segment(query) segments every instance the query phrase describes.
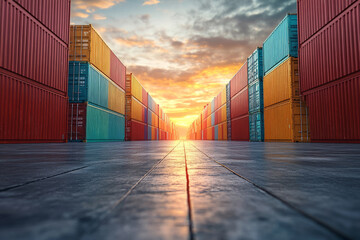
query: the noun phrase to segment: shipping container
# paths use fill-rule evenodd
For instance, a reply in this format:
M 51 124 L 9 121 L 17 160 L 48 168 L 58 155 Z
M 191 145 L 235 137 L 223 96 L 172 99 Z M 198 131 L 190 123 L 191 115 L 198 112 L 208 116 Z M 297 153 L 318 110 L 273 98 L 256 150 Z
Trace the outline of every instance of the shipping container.
M 148 94 L 137 79 L 134 75 L 135 74 L 129 73 L 131 74 L 127 74 L 127 77 L 131 79 L 131 87 L 130 85 L 131 91 L 131 95 L 135 97 L 138 100 L 146 107 L 148 107 Z
M 247 62 L 245 62 L 240 69 L 230 81 L 230 85 L 231 97 L 232 98 L 239 92 L 245 88 L 248 84 L 248 75 L 247 77 L 248 71 L 248 66 Z
M 159 120 L 157 115 L 149 109 L 147 109 L 148 111 L 148 122 L 147 120 L 148 125 L 152 126 L 153 127 L 158 128 L 158 126 Z
M 124 115 L 114 112 L 105 108 L 88 103 L 69 103 L 69 116 L 68 118 L 69 124 L 68 128 L 69 132 L 68 136 L 70 141 L 98 142 L 111 141 L 123 141 L 125 136 L 125 120 Z
M 110 79 L 123 89 L 125 89 L 126 70 L 126 68 L 124 64 L 119 60 L 115 54 L 111 51 L 110 54 Z
M 70 28 L 70 35 L 69 58 L 70 61 L 84 61 L 89 62 L 102 72 L 104 74 L 109 77 L 111 77 L 110 72 L 110 54 L 111 50 L 106 44 L 100 36 L 91 25 L 72 25 Z
M 225 122 L 220 124 L 219 124 L 215 126 L 214 127 L 214 140 L 218 140 L 222 141 L 223 140 L 227 140 L 227 123 Z
M 313 35 L 316 33 L 345 10 L 353 4 L 359 0 L 316 0 L 318 1 L 310 0 L 298 0 L 297 2 L 299 30 L 299 43 L 302 44 Z
M 226 86 L 226 102 L 227 108 L 226 106 L 227 122 L 227 140 L 231 140 L 231 93 L 230 84 L 229 82 Z
M 63 93 L 44 86 L 21 76 L 0 68 L 0 143 L 53 142 L 66 142 L 67 123 L 66 121 L 67 115 L 68 99 Z
M 111 81 L 109 82 L 108 101 L 108 108 L 111 110 L 124 115 L 125 113 L 125 91 L 117 85 Z
M 231 119 L 237 118 L 246 115 L 248 115 L 249 110 L 248 93 L 248 88 L 246 87 L 243 89 L 236 95 L 231 99 Z
M 159 106 L 154 100 L 151 96 L 152 95 L 148 94 L 148 99 L 147 101 L 148 105 L 147 105 L 149 109 L 155 113 L 157 116 L 159 113 Z
M 301 91 L 302 93 L 321 86 L 349 75 L 360 71 L 360 42 L 359 38 L 360 30 L 360 1 L 357 1 L 305 42 L 300 48 L 300 61 Z
M 298 99 L 293 99 L 270 106 L 264 109 L 264 127 L 265 133 L 264 137 L 265 141 L 274 141 L 297 142 L 307 142 L 310 140 L 310 136 L 308 126 L 307 110 L 306 106 L 303 102 Z
M 254 82 L 258 80 L 262 80 L 263 78 L 263 52 L 261 47 L 258 47 L 249 57 L 247 60 L 248 68 L 248 73 L 247 78 L 248 76 L 248 83 L 249 85 Z
M 297 16 L 294 14 L 287 14 L 285 17 L 269 36 L 263 44 L 263 59 L 264 75 L 265 75 L 280 62 L 289 56 L 294 57 L 298 57 L 298 43 L 297 20 Z
M 250 141 L 255 141 L 259 142 L 264 141 L 264 116 L 262 111 L 257 111 L 259 112 L 250 113 L 249 116 L 249 125 Z
M 39 21 L 47 28 L 68 45 L 69 39 L 70 13 L 70 0 L 13 0 L 24 8 L 28 12 Z M 12 2 L 12 0 L 7 0 L 8 2 Z
M 148 125 L 148 136 L 147 140 L 158 140 L 158 128 L 154 127 Z
M 251 83 L 248 88 L 249 88 L 249 111 L 250 113 L 257 112 L 263 110 L 264 103 L 263 94 L 263 82 L 259 80 L 258 80 Z
M 62 92 L 65 97 L 67 93 L 68 59 L 68 45 L 57 37 L 56 35 L 46 28 L 36 19 L 27 12 L 19 5 L 13 1 L 0 1 L 0 7 L 1 11 L 0 18 L 0 24 L 1 28 L 0 35 L 0 47 L 1 51 L 0 62 L 0 68 L 3 68 L 41 84 Z
M 360 79 L 360 74 L 358 71 L 357 76 L 350 76 L 339 81 L 327 85 L 315 91 L 310 91 L 305 97 L 305 99 L 309 109 L 309 122 L 312 142 L 360 142 Z
M 103 74 L 91 65 L 91 64 L 87 62 L 69 61 L 69 85 L 68 87 L 69 91 L 68 93 L 70 102 L 88 102 L 107 108 L 108 106 L 108 102 L 109 84 L 110 80 Z
M 131 120 L 126 123 L 128 124 L 127 129 L 131 129 L 130 133 L 129 131 L 130 136 L 128 138 L 129 141 L 142 141 L 147 140 L 148 136 L 148 128 L 147 124 L 139 122 L 135 120 Z
M 299 78 L 298 63 L 298 59 L 290 57 L 284 60 L 275 68 L 264 77 L 263 84 L 264 106 L 265 107 L 287 100 L 291 98 L 299 98 Z
M 131 105 L 131 110 L 130 119 L 133 119 L 143 123 L 147 123 L 148 121 L 148 110 L 143 104 L 133 97 L 132 96 L 130 104 L 128 105 Z
M 237 118 L 231 120 L 231 140 L 236 141 L 249 141 L 249 115 L 247 115 Z

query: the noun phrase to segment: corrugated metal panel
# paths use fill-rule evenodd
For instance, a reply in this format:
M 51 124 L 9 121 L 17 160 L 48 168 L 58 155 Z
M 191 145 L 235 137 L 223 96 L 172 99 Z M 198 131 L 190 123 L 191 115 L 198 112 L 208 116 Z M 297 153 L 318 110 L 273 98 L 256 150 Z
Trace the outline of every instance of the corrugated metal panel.
M 152 110 L 157 116 L 159 113 L 159 106 L 154 100 L 150 94 L 148 94 L 148 98 L 147 103 L 149 105 L 147 105 L 150 110 L 151 108 L 151 112 Z
M 141 104 L 138 100 L 133 97 L 132 96 L 131 107 L 131 119 L 134 119 L 140 122 L 147 123 L 148 119 L 148 109 Z
M 299 40 L 300 44 L 304 43 L 309 38 L 337 16 L 341 13 L 352 4 L 359 0 L 309 0 L 297 0 L 298 8 L 299 36 Z
M 37 82 L 63 92 L 66 96 L 67 88 L 68 58 L 68 49 L 67 45 L 51 32 L 47 29 L 36 19 L 12 1 L 0 1 L 0 7 L 1 11 L 0 18 L 0 24 L 1 28 L 0 35 L 0 47 L 1 51 L 0 62 L 1 67 Z
M 125 119 L 123 115 L 98 106 L 87 103 L 70 103 L 69 111 L 70 113 L 69 120 L 70 124 L 69 129 L 69 133 L 70 141 L 84 141 L 91 142 L 114 141 L 123 141 L 125 137 Z M 86 119 L 84 119 L 84 112 L 86 112 Z M 82 132 L 86 128 L 86 133 Z M 86 138 L 84 139 L 84 135 Z
M 307 113 L 306 109 L 305 104 L 298 100 L 294 101 L 289 100 L 271 106 L 264 109 L 264 125 L 265 133 L 264 137 L 265 141 L 276 141 L 299 142 L 303 141 L 305 142 L 310 140 L 308 132 L 308 126 Z
M 214 98 L 211 102 L 210 107 L 211 107 L 210 111 L 212 111 L 209 113 L 213 113 L 215 110 L 215 100 Z
M 108 77 L 111 77 L 110 72 L 110 49 L 91 25 L 72 25 L 70 28 L 70 35 L 69 58 L 70 61 L 85 61 L 89 62 L 97 68 Z
M 133 141 L 140 141 L 147 140 L 148 130 L 147 124 L 135 121 L 136 120 L 131 120 L 129 124 L 132 131 L 131 132 L 130 140 Z
M 10 143 L 19 142 L 65 142 L 67 129 L 67 98 L 60 92 L 54 92 L 49 88 L 45 88 L 40 85 L 20 76 L 0 68 L 0 143 L 6 142 Z
M 298 43 L 297 20 L 297 16 L 295 15 L 288 14 L 279 24 L 265 41 L 263 45 L 264 74 L 265 75 L 277 64 L 289 56 L 298 57 Z
M 209 117 L 211 120 L 211 126 L 214 126 L 215 124 L 215 113 L 212 113 L 210 117 Z
M 236 95 L 231 99 L 231 119 L 232 119 L 245 115 L 247 115 L 249 111 L 248 93 L 248 89 L 247 87 L 244 89 Z
M 299 98 L 299 78 L 298 63 L 298 59 L 290 57 L 270 72 L 264 77 L 263 84 L 264 106 L 265 107 L 287 100 L 291 98 Z
M 124 90 L 119 87 L 119 86 L 112 82 L 109 82 L 108 101 L 108 108 L 111 110 L 121 114 L 125 114 L 125 94 Z
M 87 62 L 83 62 L 71 61 L 69 64 L 69 101 L 74 102 L 90 102 L 106 108 L 108 107 L 109 80 L 107 77 Z
M 127 75 L 131 77 L 131 95 L 132 95 L 143 104 L 143 105 L 147 107 L 148 105 L 148 94 L 137 79 L 134 75 L 135 74 L 131 74 L 133 73 Z
M 250 113 L 257 112 L 263 109 L 264 104 L 263 93 L 263 81 L 260 81 L 259 79 L 257 80 L 252 82 L 249 86 L 249 111 Z
M 215 127 L 214 125 L 214 140 L 219 140 L 218 137 L 219 133 L 219 129 L 217 124 Z
M 227 107 L 226 109 L 226 104 L 224 105 L 215 112 L 215 125 L 217 125 L 226 121 L 227 119 L 226 111 Z
M 238 141 L 249 141 L 249 116 L 247 115 L 239 118 L 233 119 L 231 121 L 231 140 Z
M 232 98 L 239 92 L 247 86 L 248 78 L 247 73 L 248 75 L 248 65 L 246 61 L 241 68 L 235 75 L 231 80 L 230 83 L 231 98 Z
M 309 110 L 309 122 L 312 141 L 319 142 L 360 142 L 360 79 L 360 72 L 357 75 L 328 85 L 316 91 L 309 92 L 306 96 L 306 100 Z
M 257 48 L 247 60 L 248 64 L 248 83 L 249 85 L 254 82 L 258 80 L 260 80 L 260 82 L 263 78 L 263 53 L 262 48 Z
M 33 16 L 41 22 L 67 44 L 68 44 L 69 40 L 70 13 L 70 0 L 13 0 L 22 6 L 25 9 Z M 6 1 L 12 1 L 8 0 Z
M 301 91 L 304 92 L 314 88 L 336 80 L 355 72 L 360 71 L 360 43 L 359 39 L 360 29 L 360 1 L 358 1 L 354 4 L 301 46 L 300 51 L 300 57 Z
M 257 112 L 249 114 L 249 127 L 250 137 L 250 141 L 264 141 L 264 118 L 262 110 Z
M 110 79 L 123 89 L 125 89 L 126 68 L 123 64 L 111 50 L 110 55 Z

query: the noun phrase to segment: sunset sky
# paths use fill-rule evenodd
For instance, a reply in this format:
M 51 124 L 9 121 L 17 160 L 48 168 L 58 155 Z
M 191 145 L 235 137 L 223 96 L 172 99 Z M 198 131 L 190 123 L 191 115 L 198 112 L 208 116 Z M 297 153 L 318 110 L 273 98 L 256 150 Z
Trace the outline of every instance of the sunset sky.
M 146 0 L 72 0 L 71 24 L 92 24 L 109 46 L 127 67 L 127 72 L 133 72 L 147 90 L 177 125 L 182 135 L 186 135 L 186 129 L 201 112 L 203 106 L 210 102 L 240 68 L 242 64 L 257 46 L 261 46 L 263 42 L 286 13 L 296 13 L 296 0 Z

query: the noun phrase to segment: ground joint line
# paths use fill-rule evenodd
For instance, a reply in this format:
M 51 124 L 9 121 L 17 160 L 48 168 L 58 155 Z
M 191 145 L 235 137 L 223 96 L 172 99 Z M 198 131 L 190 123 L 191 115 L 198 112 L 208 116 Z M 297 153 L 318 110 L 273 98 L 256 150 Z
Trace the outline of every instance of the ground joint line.
M 342 233 L 335 229 L 331 226 L 314 217 L 307 213 L 290 203 L 280 197 L 263 187 L 257 184 L 245 177 L 236 172 L 225 165 L 221 163 L 214 159 L 198 148 L 192 143 L 191 144 L 192 146 L 207 157 L 208 158 L 226 169 L 235 175 L 241 178 L 251 184 L 258 189 L 276 199 L 288 207 L 297 212 L 303 216 L 314 222 L 318 225 L 324 228 L 338 237 L 345 240 L 349 240 L 352 239 Z
M 195 236 L 193 230 L 193 224 L 192 209 L 190 193 L 190 183 L 188 171 L 186 154 L 186 150 L 185 145 L 183 140 L 184 157 L 185 161 L 186 185 L 187 191 L 188 214 L 189 228 L 189 239 L 191 240 L 195 240 Z

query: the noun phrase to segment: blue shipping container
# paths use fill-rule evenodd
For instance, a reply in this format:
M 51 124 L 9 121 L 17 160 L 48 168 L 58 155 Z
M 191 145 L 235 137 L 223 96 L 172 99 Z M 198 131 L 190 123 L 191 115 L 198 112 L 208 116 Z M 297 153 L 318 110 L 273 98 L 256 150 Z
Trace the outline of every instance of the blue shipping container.
M 151 109 L 155 114 L 156 110 L 156 103 L 153 99 L 149 93 L 148 95 L 148 108 Z
M 214 140 L 218 140 L 218 126 L 217 124 L 214 128 Z
M 257 48 L 253 53 L 248 59 L 247 61 L 248 63 L 248 83 L 249 85 L 253 82 L 259 79 L 262 81 L 263 79 L 263 53 L 262 48 Z
M 259 141 L 264 141 L 264 116 L 262 111 L 260 111 L 258 112 L 249 114 L 249 127 L 250 137 L 250 141 L 256 141 L 261 142 Z
M 90 104 L 87 104 L 86 117 L 86 140 L 89 142 L 117 141 L 124 141 L 125 135 L 125 117 L 121 114 L 112 111 L 107 109 L 102 108 L 98 106 Z
M 215 113 L 212 113 L 211 116 L 211 126 L 214 126 L 215 124 Z
M 109 79 L 89 63 L 88 62 L 70 61 L 69 64 L 69 69 L 68 94 L 70 102 L 88 102 L 107 108 L 108 106 L 108 99 Z
M 211 112 L 212 114 L 215 110 L 215 97 L 211 102 Z
M 292 14 L 288 14 L 280 23 L 269 36 L 265 41 L 263 45 L 264 75 L 265 75 L 276 65 L 284 59 L 290 56 L 294 57 L 298 57 L 298 38 L 297 19 L 297 15 Z

